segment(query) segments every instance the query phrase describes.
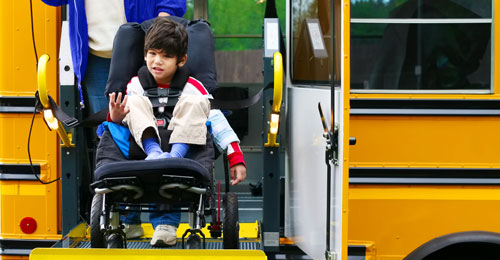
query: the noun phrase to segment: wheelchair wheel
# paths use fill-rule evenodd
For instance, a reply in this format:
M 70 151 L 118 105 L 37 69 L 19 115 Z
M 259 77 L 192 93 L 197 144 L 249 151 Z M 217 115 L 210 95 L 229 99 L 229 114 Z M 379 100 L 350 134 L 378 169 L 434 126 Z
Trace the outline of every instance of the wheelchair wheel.
M 124 243 L 124 241 L 122 235 L 115 233 L 111 234 L 110 234 L 107 239 L 107 248 L 125 248 Z
M 231 192 L 229 192 L 224 195 L 223 200 L 223 209 L 224 213 L 223 224 L 223 245 L 224 249 L 239 249 L 239 227 L 238 204 L 237 195 Z
M 186 244 L 186 248 L 189 249 L 201 249 L 201 242 L 202 244 L 201 238 L 199 235 L 195 234 L 190 234 L 188 238 Z
M 103 196 L 100 194 L 95 194 L 92 200 L 90 222 L 91 248 L 106 248 L 105 238 L 103 232 L 101 232 L 100 227 L 100 218 L 102 207 L 103 200 Z

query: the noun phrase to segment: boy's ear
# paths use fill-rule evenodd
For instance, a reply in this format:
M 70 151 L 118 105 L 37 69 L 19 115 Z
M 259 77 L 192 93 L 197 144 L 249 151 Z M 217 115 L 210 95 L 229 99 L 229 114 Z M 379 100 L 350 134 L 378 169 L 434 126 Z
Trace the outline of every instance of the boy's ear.
M 186 64 L 187 58 L 187 54 L 185 54 L 178 63 L 179 68 L 180 67 L 184 66 L 185 62 Z

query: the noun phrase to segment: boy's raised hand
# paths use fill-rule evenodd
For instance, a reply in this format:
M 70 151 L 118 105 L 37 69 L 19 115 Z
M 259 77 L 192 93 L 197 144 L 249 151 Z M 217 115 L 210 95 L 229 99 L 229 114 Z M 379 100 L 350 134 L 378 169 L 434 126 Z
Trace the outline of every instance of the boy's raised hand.
M 122 94 L 120 91 L 117 96 L 115 92 L 109 94 L 109 111 L 112 122 L 119 124 L 121 124 L 126 115 L 130 112 L 130 109 L 126 106 L 128 97 L 126 94 L 122 102 Z

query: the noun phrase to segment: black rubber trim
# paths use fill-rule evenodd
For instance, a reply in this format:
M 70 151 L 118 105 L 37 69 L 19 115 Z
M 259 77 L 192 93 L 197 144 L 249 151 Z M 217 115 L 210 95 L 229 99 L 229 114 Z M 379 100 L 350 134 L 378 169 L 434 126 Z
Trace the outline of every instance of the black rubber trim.
M 416 249 L 404 258 L 404 260 L 421 260 L 433 253 L 452 245 L 464 244 L 477 243 L 492 244 L 500 246 L 500 234 L 498 233 L 482 231 L 469 231 L 465 232 L 462 232 L 450 234 L 435 238 L 427 242 Z M 484 259 L 482 258 L 476 258 L 479 259 Z
M 351 110 L 350 111 L 351 115 L 427 115 L 456 116 L 500 116 L 500 100 L 460 100 L 438 99 L 350 99 Z
M 29 255 L 32 249 L 39 247 L 50 247 L 59 240 L 36 240 L 14 239 L 0 239 L 0 255 Z
M 33 113 L 36 100 L 34 97 L 0 97 L 0 113 Z
M 349 184 L 419 184 L 423 185 L 427 184 L 448 185 L 500 185 L 500 169 L 482 169 L 444 168 L 363 168 L 350 168 Z
M 29 164 L 0 164 L 0 180 L 6 181 L 15 180 L 15 181 L 26 180 L 30 181 L 33 180 L 37 180 L 37 178 L 35 177 Z M 40 165 L 36 164 L 33 164 L 33 166 L 34 170 L 37 175 L 40 175 Z
M 362 245 L 348 245 L 348 260 L 362 260 L 366 259 L 366 246 Z

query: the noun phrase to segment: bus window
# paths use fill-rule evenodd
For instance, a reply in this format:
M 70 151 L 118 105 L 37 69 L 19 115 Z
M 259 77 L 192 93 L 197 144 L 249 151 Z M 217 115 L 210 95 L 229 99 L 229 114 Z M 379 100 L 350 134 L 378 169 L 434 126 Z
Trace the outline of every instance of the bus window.
M 381 89 L 387 92 L 450 93 L 492 93 L 491 72 L 492 55 L 491 46 L 492 16 L 492 0 L 391 0 L 375 1 L 351 0 L 351 92 L 376 92 Z
M 331 66 L 332 62 L 331 47 L 331 36 L 332 32 L 331 28 L 331 1 L 325 0 L 304 0 L 302 1 L 296 1 L 292 2 L 291 15 L 292 18 L 291 33 L 292 38 L 291 43 L 292 72 L 291 79 L 295 83 L 329 84 L 332 72 Z M 336 54 L 340 52 L 340 36 L 334 33 L 334 37 L 339 44 L 336 44 L 335 49 Z M 334 80 L 340 80 L 337 76 L 341 74 L 336 71 L 334 76 Z M 337 61 L 334 68 L 340 68 Z M 336 19 L 336 28 L 340 20 Z M 340 14 L 334 16 L 340 18 Z M 338 57 L 338 55 L 333 56 Z

